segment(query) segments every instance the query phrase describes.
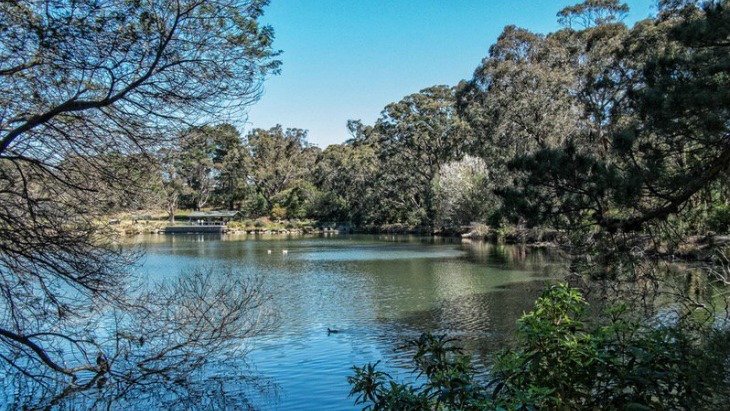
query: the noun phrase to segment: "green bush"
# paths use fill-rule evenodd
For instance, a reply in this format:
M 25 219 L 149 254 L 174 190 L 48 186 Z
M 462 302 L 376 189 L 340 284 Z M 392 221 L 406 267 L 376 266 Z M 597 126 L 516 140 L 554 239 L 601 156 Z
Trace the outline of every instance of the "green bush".
M 426 382 L 419 386 L 400 383 L 393 380 L 390 375 L 377 369 L 378 362 L 360 367 L 354 366 L 355 375 L 347 379 L 352 386 L 351 396 L 355 396 L 355 404 L 368 404 L 365 409 L 380 410 L 411 410 L 448 409 L 478 409 L 486 400 L 483 392 L 474 385 L 475 373 L 471 366 L 469 357 L 463 354 L 462 350 L 453 344 L 454 340 L 449 339 L 445 336 L 436 336 L 424 333 L 420 338 L 406 342 L 404 349 L 412 352 L 415 371 L 419 377 L 426 377 Z
M 231 221 L 233 222 L 229 222 L 227 225 L 229 229 L 240 229 L 244 227 L 244 223 L 236 221 Z
M 724 409 L 730 396 L 726 379 L 725 365 L 730 357 L 728 331 L 675 324 L 652 326 L 630 318 L 625 304 L 606 310 L 604 325 L 589 328 L 584 320 L 588 305 L 578 290 L 559 284 L 547 288 L 536 302 L 534 309 L 519 320 L 516 348 L 497 354 L 491 366 L 490 381 L 480 384 L 467 356 L 446 337 L 427 334 L 405 345 L 412 353 L 414 372 L 426 379 L 421 383 L 400 383 L 378 369 L 378 364 L 354 367 L 355 375 L 349 378 L 356 403 L 372 410 L 400 409 L 423 410 L 528 410 L 549 409 L 572 410 L 595 409 L 631 409 L 635 410 L 668 409 L 694 410 Z
M 278 220 L 280 220 L 286 217 L 287 213 L 287 209 L 278 204 L 275 204 L 272 208 L 270 215 L 273 219 Z

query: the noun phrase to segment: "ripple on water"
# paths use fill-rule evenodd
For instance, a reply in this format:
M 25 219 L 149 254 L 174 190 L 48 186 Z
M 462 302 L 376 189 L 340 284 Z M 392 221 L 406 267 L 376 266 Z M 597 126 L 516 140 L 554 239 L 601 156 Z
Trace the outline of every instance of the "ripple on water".
M 465 255 L 465 252 L 451 247 L 430 247 L 407 245 L 401 245 L 397 246 L 389 245 L 369 245 L 364 247 L 360 246 L 322 250 L 302 250 L 301 253 L 295 255 L 295 258 L 308 261 L 363 261 L 386 260 L 409 259 L 432 259 L 457 258 Z
M 481 355 L 500 347 L 498 342 L 505 334 L 513 334 L 516 320 L 534 299 L 537 288 L 504 287 L 544 277 L 542 260 L 536 267 L 528 252 L 526 260 L 507 246 L 495 248 L 485 243 L 477 249 L 456 244 L 380 241 L 378 236 L 357 237 L 244 239 L 237 241 L 194 241 L 179 237 L 145 245 L 147 253 L 143 269 L 157 278 L 166 278 L 194 265 L 234 265 L 246 275 L 259 275 L 272 295 L 272 302 L 281 317 L 279 327 L 254 340 L 249 363 L 264 380 L 275 381 L 275 395 L 253 395 L 256 405 L 263 410 L 342 410 L 355 409 L 346 378 L 353 374 L 352 366 L 382 360 L 384 370 L 405 379 L 414 378 L 407 372 L 408 356 L 396 350 L 404 341 L 426 331 L 455 335 L 463 341 L 469 353 Z M 340 333 L 327 335 L 327 327 L 341 329 Z

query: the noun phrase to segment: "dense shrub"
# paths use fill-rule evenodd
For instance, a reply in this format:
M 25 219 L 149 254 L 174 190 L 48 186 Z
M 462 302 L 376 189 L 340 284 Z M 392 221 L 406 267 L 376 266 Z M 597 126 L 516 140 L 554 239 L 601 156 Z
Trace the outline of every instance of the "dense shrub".
M 405 344 L 413 356 L 413 371 L 421 378 L 415 383 L 401 383 L 378 369 L 378 363 L 354 368 L 355 375 L 349 378 L 356 403 L 372 410 L 400 409 L 519 410 L 553 409 L 568 410 L 599 409 L 631 409 L 635 410 L 666 409 L 694 410 L 701 409 L 725 409 L 729 395 L 725 368 L 730 350 L 728 333 L 714 328 L 692 327 L 685 324 L 664 324 L 652 326 L 630 318 L 626 305 L 619 305 L 606 311 L 604 325 L 589 327 L 584 317 L 589 306 L 579 291 L 566 285 L 555 285 L 546 289 L 536 302 L 534 309 L 519 320 L 517 347 L 495 355 L 488 381 L 479 382 L 468 357 L 446 337 L 427 334 Z
M 281 220 L 285 218 L 287 214 L 287 209 L 283 207 L 278 204 L 275 204 L 272 208 L 270 214 L 271 218 L 275 220 Z

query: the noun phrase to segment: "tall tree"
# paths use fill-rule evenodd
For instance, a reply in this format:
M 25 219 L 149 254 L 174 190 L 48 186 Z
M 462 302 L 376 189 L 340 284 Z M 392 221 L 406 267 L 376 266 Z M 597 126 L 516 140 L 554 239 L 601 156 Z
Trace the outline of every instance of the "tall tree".
M 186 205 L 196 210 L 203 208 L 208 202 L 215 187 L 216 171 L 214 164 L 215 149 L 214 130 L 208 126 L 190 128 L 180 137 L 180 152 L 178 158 L 178 173 L 184 179 L 187 186 Z
M 315 161 L 318 149 L 310 145 L 307 140 L 307 131 L 299 129 L 284 129 L 279 125 L 267 130 L 255 129 L 246 135 L 246 147 L 250 157 L 251 171 L 249 178 L 258 194 L 266 201 L 268 212 L 276 205 L 284 203 L 291 190 L 301 185 L 309 173 Z
M 312 207 L 312 215 L 317 218 L 328 221 L 337 221 L 353 223 L 359 225 L 374 224 L 374 213 L 381 201 L 378 197 L 375 183 L 380 161 L 376 153 L 377 143 L 373 138 L 373 127 L 364 125 L 359 121 L 350 120 L 347 126 L 353 138 L 342 144 L 329 146 L 318 156 L 316 166 L 313 171 L 313 180 L 320 192 Z
M 557 216 L 573 216 L 572 221 L 597 225 L 608 231 L 634 232 L 644 229 L 647 223 L 661 222 L 679 213 L 704 189 L 724 180 L 730 164 L 730 121 L 728 83 L 730 64 L 728 57 L 727 26 L 730 21 L 727 0 L 697 4 L 691 3 L 664 10 L 658 18 L 637 24 L 622 40 L 620 57 L 624 60 L 623 66 L 633 65 L 628 80 L 613 84 L 612 110 L 620 106 L 622 116 L 607 115 L 606 139 L 610 142 L 606 156 L 600 152 L 583 150 L 574 142 L 540 151 L 515 160 L 512 165 L 523 176 L 511 196 L 522 211 L 538 218 Z M 587 93 L 594 93 L 604 86 L 604 82 L 586 83 Z M 603 72 L 610 72 L 613 62 Z
M 549 179 L 552 174 L 546 172 L 547 164 L 555 164 L 561 173 L 576 173 L 575 178 L 563 186 L 564 192 L 581 199 L 587 189 L 586 176 L 601 174 L 592 172 L 589 165 L 578 158 L 592 157 L 608 167 L 623 160 L 623 154 L 611 150 L 613 136 L 634 118 L 635 111 L 628 106 L 628 97 L 635 82 L 641 59 L 628 57 L 630 30 L 620 21 L 628 10 L 625 5 L 613 0 L 590 1 L 564 8 L 558 15 L 561 22 L 570 27 L 544 36 L 512 27 L 506 29 L 469 82 L 459 85 L 459 110 L 471 126 L 476 138 L 474 148 L 488 163 L 496 179 L 491 180 L 491 189 L 502 192 L 513 205 L 530 203 L 544 215 L 552 215 L 561 220 L 567 215 L 559 210 L 573 206 L 545 200 L 563 180 L 564 176 L 550 183 L 531 185 L 529 195 L 511 189 L 514 185 L 523 186 L 526 166 L 521 159 L 532 158 L 535 169 L 529 172 L 537 178 Z M 611 207 L 599 196 L 594 196 L 594 211 Z M 520 211 L 519 218 L 536 217 Z
M 181 154 L 179 148 L 159 150 L 156 163 L 158 168 L 156 175 L 159 179 L 157 183 L 158 187 L 158 196 L 159 200 L 168 215 L 168 221 L 170 225 L 175 225 L 175 216 L 181 196 L 188 194 L 189 189 L 184 178 L 181 174 L 182 167 L 180 158 Z
M 564 47 L 564 42 L 552 37 L 547 37 L 508 25 L 489 51 L 489 55 L 475 71 L 471 80 L 459 86 L 459 113 L 470 125 L 475 136 L 474 151 L 484 157 L 491 167 L 498 167 L 510 158 L 542 148 L 559 144 L 574 133 L 577 126 L 577 113 L 576 102 L 570 91 L 575 89 L 576 75 L 571 63 L 569 51 Z
M 246 154 L 246 150 L 238 130 L 230 124 L 221 124 L 214 130 L 214 139 L 215 147 L 213 159 L 213 164 L 216 169 L 215 196 L 216 203 L 230 209 L 236 208 L 236 204 L 242 202 L 248 193 L 248 182 L 249 158 Z
M 485 181 L 487 190 L 493 191 L 513 186 L 516 174 L 508 170 L 507 164 L 514 158 L 532 153 L 543 148 L 554 147 L 571 138 L 578 132 L 581 114 L 575 92 L 578 83 L 576 69 L 564 39 L 536 34 L 524 29 L 507 26 L 495 44 L 490 47 L 489 54 L 476 69 L 472 79 L 459 85 L 458 96 L 459 114 L 469 125 L 473 134 L 472 153 L 484 159 L 492 177 Z M 500 223 L 499 213 L 493 213 L 493 222 Z
M 466 127 L 456 114 L 454 89 L 447 86 L 436 86 L 408 96 L 396 103 L 388 104 L 374 127 L 379 140 L 379 152 L 390 181 L 390 192 L 383 195 L 398 203 L 393 205 L 408 209 L 422 209 L 422 214 L 417 222 L 427 225 L 432 225 L 436 217 L 434 186 L 442 165 L 463 155 L 467 140 Z

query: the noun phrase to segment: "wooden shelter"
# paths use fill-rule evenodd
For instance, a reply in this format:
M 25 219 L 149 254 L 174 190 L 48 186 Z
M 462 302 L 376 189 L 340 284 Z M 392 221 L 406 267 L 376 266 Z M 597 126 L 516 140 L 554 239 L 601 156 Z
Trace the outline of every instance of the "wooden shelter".
M 219 211 L 197 211 L 188 215 L 189 221 L 192 224 L 203 226 L 208 225 L 219 226 L 223 226 L 232 221 L 239 221 L 244 217 L 240 211 L 230 210 L 221 210 Z

